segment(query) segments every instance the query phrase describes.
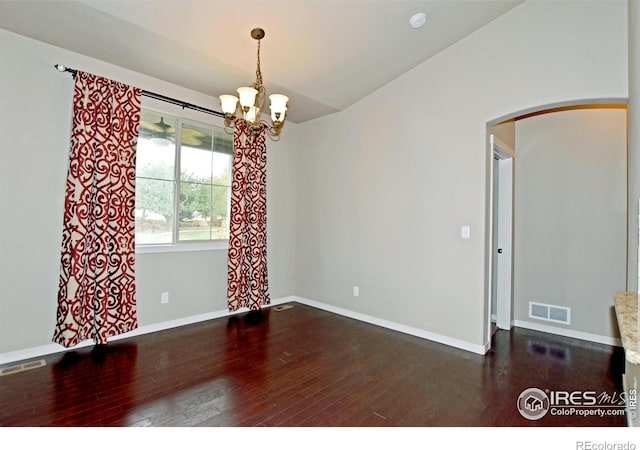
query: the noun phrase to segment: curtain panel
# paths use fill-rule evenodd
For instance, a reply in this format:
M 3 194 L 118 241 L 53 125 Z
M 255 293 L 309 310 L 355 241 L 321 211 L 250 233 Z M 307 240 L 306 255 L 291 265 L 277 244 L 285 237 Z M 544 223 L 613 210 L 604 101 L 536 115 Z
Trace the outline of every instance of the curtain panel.
M 265 132 L 263 126 L 257 135 L 253 136 L 244 120 L 235 120 L 232 172 L 230 227 L 228 258 L 228 311 L 234 311 L 244 306 L 252 310 L 259 310 L 262 306 L 270 304 L 268 289 L 267 266 L 266 198 L 266 166 L 267 156 L 266 151 Z
M 93 339 L 96 344 L 106 344 L 108 338 L 137 328 L 134 268 L 135 256 L 135 157 L 140 117 L 140 89 L 84 72 L 78 71 L 75 78 L 72 131 L 68 171 L 65 194 L 64 217 L 56 326 L 53 341 L 69 348 L 86 339 Z

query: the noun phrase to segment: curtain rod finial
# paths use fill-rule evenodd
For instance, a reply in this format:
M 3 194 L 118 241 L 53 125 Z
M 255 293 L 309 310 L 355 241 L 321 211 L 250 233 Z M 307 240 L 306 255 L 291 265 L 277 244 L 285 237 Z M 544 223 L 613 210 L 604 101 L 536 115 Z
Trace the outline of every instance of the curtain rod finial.
M 62 72 L 66 71 L 67 68 L 63 65 L 59 64 L 55 64 L 54 66 L 58 71 Z

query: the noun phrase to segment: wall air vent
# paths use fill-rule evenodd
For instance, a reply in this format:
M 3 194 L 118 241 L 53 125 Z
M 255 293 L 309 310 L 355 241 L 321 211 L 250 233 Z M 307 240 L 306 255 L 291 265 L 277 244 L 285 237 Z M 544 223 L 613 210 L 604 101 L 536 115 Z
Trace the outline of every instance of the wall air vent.
M 277 311 L 282 311 L 293 308 L 293 305 L 284 304 L 286 305 L 281 305 L 273 307 L 274 310 Z
M 43 367 L 47 364 L 44 359 L 40 360 L 34 361 L 16 365 L 7 367 L 0 369 L 0 376 L 3 376 L 17 373 L 36 368 Z
M 529 302 L 529 317 L 532 318 L 558 323 L 566 324 L 570 324 L 570 308 L 565 307 L 534 302 Z

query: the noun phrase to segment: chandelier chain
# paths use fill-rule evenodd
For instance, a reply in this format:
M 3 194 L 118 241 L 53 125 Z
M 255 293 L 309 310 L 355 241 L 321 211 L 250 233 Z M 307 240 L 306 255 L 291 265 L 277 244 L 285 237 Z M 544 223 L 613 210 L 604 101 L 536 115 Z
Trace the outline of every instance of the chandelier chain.
M 260 40 L 258 40 L 257 49 L 257 61 L 256 78 L 256 82 L 259 86 L 263 84 L 262 77 L 261 69 L 260 56 Z

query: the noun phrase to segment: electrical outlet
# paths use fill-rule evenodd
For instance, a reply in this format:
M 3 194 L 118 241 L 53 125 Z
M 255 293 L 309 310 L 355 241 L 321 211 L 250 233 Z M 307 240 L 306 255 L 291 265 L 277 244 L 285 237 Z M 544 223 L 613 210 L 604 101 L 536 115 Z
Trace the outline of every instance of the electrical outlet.
M 161 304 L 167 304 L 169 301 L 169 293 L 167 292 L 162 292 L 161 295 Z
M 353 295 L 354 297 L 358 297 L 359 295 L 359 287 L 357 286 L 353 286 Z

